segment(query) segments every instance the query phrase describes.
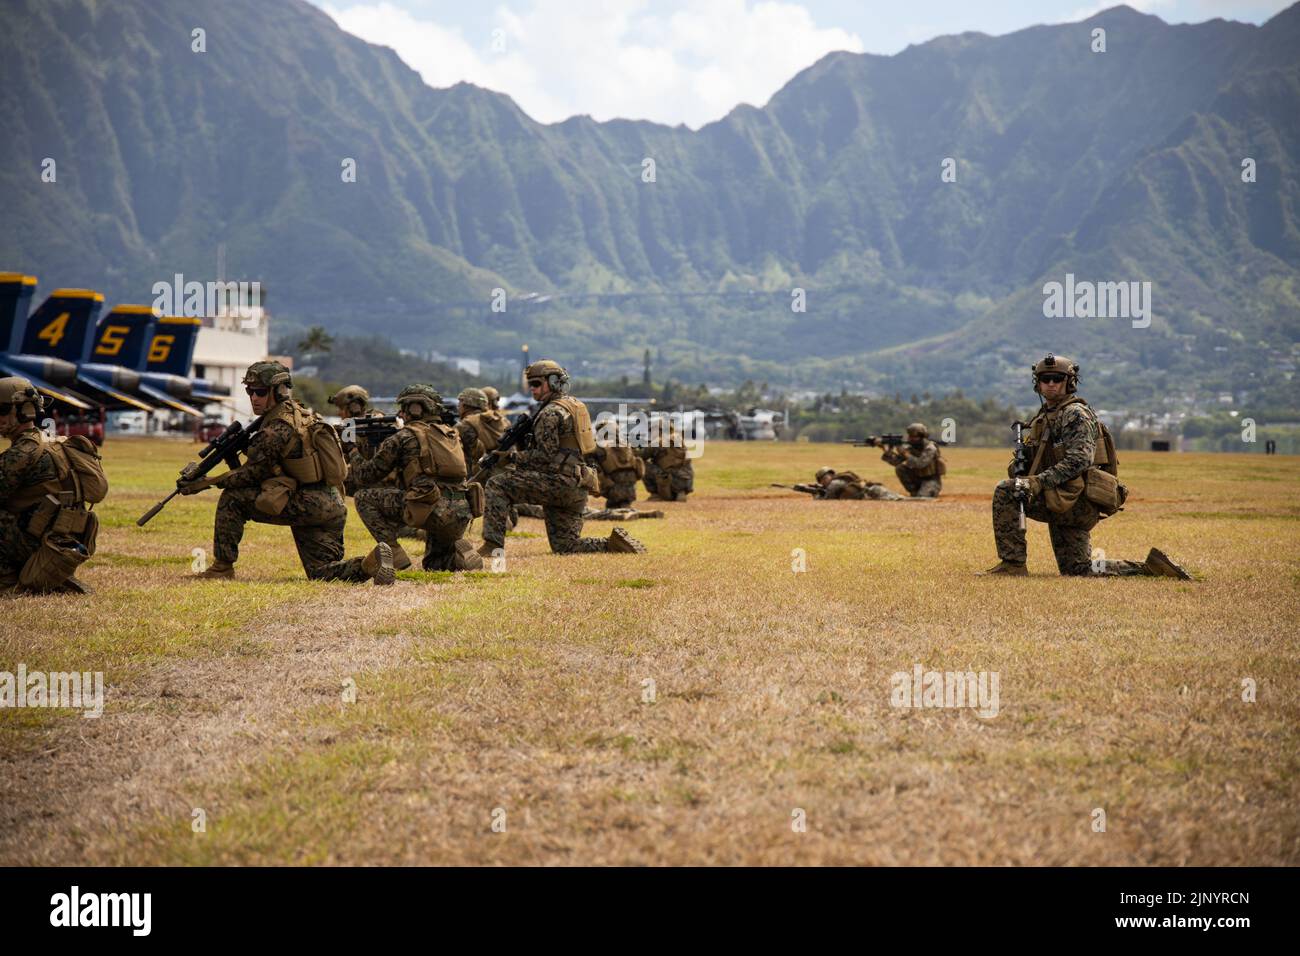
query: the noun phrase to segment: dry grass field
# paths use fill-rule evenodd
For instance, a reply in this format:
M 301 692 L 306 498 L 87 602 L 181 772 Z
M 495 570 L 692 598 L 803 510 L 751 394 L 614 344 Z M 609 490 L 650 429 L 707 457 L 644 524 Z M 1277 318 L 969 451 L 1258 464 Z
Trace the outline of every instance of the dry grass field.
M 509 538 L 505 573 L 402 575 L 394 588 L 305 582 L 286 528 L 250 525 L 236 583 L 187 581 L 193 548 L 209 548 L 215 492 L 175 501 L 143 531 L 133 520 L 167 489 L 194 445 L 114 439 L 106 451 L 113 492 L 103 506 L 99 554 L 81 575 L 98 590 L 90 599 L 24 597 L 0 603 L 0 670 L 104 671 L 107 687 L 103 717 L 50 709 L 0 710 L 0 864 L 1300 864 L 1300 639 L 1296 623 L 1300 580 L 1300 462 L 1291 457 L 1123 454 L 1122 474 L 1133 490 L 1128 511 L 1099 525 L 1092 540 L 1110 556 L 1140 558 L 1155 544 L 1186 565 L 1199 580 L 1058 578 L 1043 525 L 1031 525 L 1029 579 L 975 579 L 973 572 L 994 563 L 988 497 L 1007 460 L 1006 451 L 952 449 L 945 498 L 933 503 L 814 502 L 767 484 L 807 480 L 821 463 L 887 478 L 874 451 L 817 445 L 710 444 L 697 465 L 697 495 L 629 528 L 649 546 L 649 555 L 550 556 L 538 521 Z M 891 706 L 891 674 L 926 669 L 998 674 L 999 712 Z M 350 555 L 369 546 L 355 513 L 346 532 Z

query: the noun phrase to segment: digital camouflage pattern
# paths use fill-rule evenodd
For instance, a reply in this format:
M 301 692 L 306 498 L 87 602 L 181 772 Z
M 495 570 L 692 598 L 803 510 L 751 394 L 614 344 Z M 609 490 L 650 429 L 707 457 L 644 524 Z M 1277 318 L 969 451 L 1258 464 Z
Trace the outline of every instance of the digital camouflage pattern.
M 40 430 L 33 423 L 17 433 L 12 440 L 11 446 L 0 455 L 0 503 L 7 502 L 22 489 L 57 480 L 57 467 L 52 455 L 43 453 Z M 0 505 L 0 575 L 16 574 L 40 545 L 40 540 L 22 530 L 30 516 L 30 509 L 19 516 Z
M 439 481 L 426 475 L 417 480 L 437 485 L 441 493 L 425 526 L 425 553 L 422 565 L 425 571 L 455 570 L 456 542 L 464 537 L 472 518 L 466 493 L 461 483 Z M 402 527 L 406 491 L 400 487 L 371 487 L 360 489 L 355 496 L 355 505 L 363 522 L 377 542 L 385 542 L 395 547 Z M 351 457 L 349 473 L 363 483 L 372 481 L 377 474 L 402 473 L 408 463 L 419 459 L 419 442 L 412 431 L 400 429 L 381 443 L 372 458 L 367 460 L 358 455 Z
M 276 475 L 280 462 L 285 458 L 302 455 L 302 441 L 290 423 L 280 417 L 264 423 L 250 443 L 245 463 L 213 482 L 223 490 L 218 501 L 214 526 L 214 554 L 217 560 L 233 565 L 237 560 L 245 524 L 250 521 L 291 527 L 299 558 L 308 577 L 312 579 L 363 581 L 368 577 L 361 568 L 361 558 L 344 560 L 343 531 L 346 519 L 346 506 L 338 491 L 321 483 L 301 486 L 290 494 L 287 505 L 279 515 L 265 515 L 254 506 L 263 482 Z M 304 415 L 311 411 L 303 407 Z
M 688 495 L 693 492 L 693 464 L 689 458 L 678 467 L 664 468 L 652 458 L 647 458 L 645 465 L 644 484 L 649 494 L 667 500 L 685 500 Z
M 580 485 L 579 470 L 583 460 L 577 451 L 561 448 L 561 438 L 574 433 L 575 426 L 571 415 L 559 405 L 547 402 L 538 413 L 526 447 L 513 453 L 514 466 L 491 477 L 487 482 L 483 534 L 485 544 L 495 548 L 503 547 L 512 504 L 530 503 L 542 506 L 549 545 L 554 553 L 599 552 L 608 550 L 608 540 L 601 538 L 582 538 L 581 533 L 588 494 Z
M 1081 494 L 1069 511 L 1059 514 L 1049 511 L 1040 493 L 1025 505 L 1026 518 L 1046 522 L 1059 571 L 1063 575 L 1086 576 L 1124 576 L 1150 573 L 1144 563 L 1124 560 L 1098 560 L 1095 567 L 1089 532 L 1101 520 L 1098 510 Z M 1057 447 L 1060 461 L 1036 474 L 1044 489 L 1056 487 L 1084 473 L 1092 464 L 1100 431 L 1095 416 L 1086 404 L 1075 403 L 1064 406 L 1049 427 L 1043 439 Z M 1022 566 L 1027 560 L 1026 532 L 1019 527 L 1019 505 L 1014 494 L 1014 479 L 1000 481 L 995 488 L 992 504 L 994 534 L 999 559 Z M 1045 405 L 1038 414 L 1045 415 L 1052 409 Z
M 345 483 L 345 495 L 354 496 L 357 490 L 362 487 L 397 487 L 396 475 L 391 473 L 382 477 L 378 480 L 367 484 L 359 484 L 350 471 Z M 379 446 L 364 436 L 358 436 L 356 442 L 343 442 L 345 456 L 350 458 L 353 451 L 358 452 L 362 458 L 368 460 L 372 458 Z M 362 413 L 353 417 L 360 418 L 380 418 L 385 417 L 383 412 L 368 406 Z
M 629 521 L 647 519 L 659 519 L 664 517 L 664 512 L 660 510 L 639 511 L 631 508 L 607 508 L 599 510 L 586 510 L 583 516 L 585 520 Z
M 818 499 L 833 500 L 837 499 L 860 500 L 866 499 L 877 500 L 901 500 L 903 496 L 893 492 L 876 482 L 855 482 L 850 479 L 834 478 L 827 485 L 823 487 Z
M 939 496 L 942 486 L 942 478 L 936 473 L 939 449 L 935 442 L 927 439 L 920 446 L 909 443 L 894 449 L 887 449 L 881 459 L 895 466 L 895 474 L 907 493 L 914 497 L 934 498 Z

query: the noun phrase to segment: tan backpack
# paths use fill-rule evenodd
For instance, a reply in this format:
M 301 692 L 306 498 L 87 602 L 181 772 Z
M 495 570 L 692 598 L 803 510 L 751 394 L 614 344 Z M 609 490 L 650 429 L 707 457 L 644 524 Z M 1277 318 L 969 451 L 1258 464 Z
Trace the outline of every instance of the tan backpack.
M 280 416 L 290 423 L 301 440 L 302 452 L 300 457 L 283 459 L 282 464 L 285 473 L 302 485 L 321 483 L 343 490 L 347 469 L 346 459 L 338 432 L 316 413 L 291 400 L 286 402 Z
M 94 504 L 103 501 L 108 491 L 108 482 L 102 467 L 102 458 L 93 442 L 85 436 L 78 435 L 66 437 L 61 436 L 45 443 L 55 459 L 59 480 L 65 490 L 74 491 L 74 503 Z
M 409 489 L 420 475 L 428 475 L 443 481 L 462 482 L 467 478 L 468 472 L 459 433 L 454 427 L 437 422 L 411 421 L 405 426 L 415 437 L 419 446 L 419 457 L 417 461 L 408 462 L 403 470 L 403 483 Z
M 464 420 L 474 427 L 486 453 L 495 450 L 508 425 L 505 415 L 498 411 L 490 411 L 467 416 Z

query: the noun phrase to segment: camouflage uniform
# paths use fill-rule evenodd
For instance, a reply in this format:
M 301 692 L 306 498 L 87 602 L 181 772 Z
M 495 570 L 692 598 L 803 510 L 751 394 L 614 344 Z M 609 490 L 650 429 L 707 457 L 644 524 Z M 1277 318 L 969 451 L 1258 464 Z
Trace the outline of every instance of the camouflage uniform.
M 11 512 L 7 505 L 20 490 L 41 484 L 58 485 L 57 467 L 52 455 L 42 453 L 42 436 L 35 424 L 30 424 L 13 436 L 11 445 L 0 457 L 0 584 L 11 585 L 17 583 L 17 574 L 40 545 L 40 540 L 23 530 L 36 506 L 26 508 L 20 513 Z
M 464 483 L 455 481 L 438 481 L 428 475 L 428 480 L 436 484 L 441 493 L 425 526 L 425 551 L 422 566 L 425 571 L 456 570 L 456 542 L 463 539 L 472 518 Z M 355 496 L 356 508 L 365 525 L 377 542 L 387 542 L 396 549 L 398 532 L 403 526 L 406 490 L 401 487 L 362 487 Z M 403 428 L 382 442 L 372 458 L 367 461 L 355 452 L 350 461 L 349 475 L 355 474 L 359 482 L 366 483 L 378 475 L 394 472 L 401 476 L 409 463 L 419 461 L 420 451 L 417 439 L 409 429 Z
M 693 465 L 681 446 L 668 447 L 652 447 L 640 450 L 645 458 L 644 484 L 650 496 L 670 500 L 684 500 L 693 490 Z
M 606 509 L 625 509 L 636 500 L 637 466 L 637 457 L 634 450 L 624 445 L 614 445 L 599 448 L 591 457 L 600 474 L 600 495 L 606 498 Z
M 630 521 L 635 520 L 663 518 L 665 513 L 661 510 L 639 511 L 632 508 L 607 508 L 599 510 L 586 510 L 583 515 L 584 520 Z
M 345 495 L 354 496 L 360 487 L 397 487 L 396 475 L 390 473 L 382 476 L 375 480 L 362 484 L 350 470 L 345 486 Z M 358 435 L 355 443 L 343 442 L 345 454 L 350 458 L 355 452 L 364 460 L 372 460 L 379 446 L 372 443 L 368 437 Z M 358 418 L 385 418 L 383 412 L 368 406 L 363 413 L 353 417 Z
M 829 500 L 839 499 L 856 500 L 870 499 L 875 500 L 901 500 L 903 496 L 896 494 L 878 483 L 856 481 L 850 478 L 835 477 L 822 490 L 822 494 L 817 495 L 818 499 Z
M 895 473 L 903 487 L 912 497 L 931 498 L 939 497 L 943 481 L 938 472 L 939 448 L 932 440 L 924 439 L 921 443 L 910 442 L 895 449 L 887 449 L 881 459 L 895 466 Z
M 237 560 L 245 524 L 249 521 L 289 526 L 303 567 L 309 579 L 364 581 L 369 577 L 362 568 L 362 558 L 344 560 L 343 532 L 346 519 L 346 505 L 338 490 L 321 482 L 300 486 L 290 494 L 285 508 L 277 515 L 268 515 L 254 507 L 263 481 L 276 476 L 282 459 L 302 456 L 302 440 L 289 421 L 274 415 L 290 399 L 275 406 L 250 443 L 245 464 L 212 482 L 222 490 L 217 506 L 214 528 L 214 554 L 218 561 L 233 565 Z M 310 418 L 311 410 L 299 405 L 303 414 Z
M 561 438 L 575 434 L 575 424 L 569 412 L 553 402 L 547 402 L 537 414 L 526 448 L 513 454 L 514 467 L 493 476 L 486 484 L 487 500 L 484 517 L 483 541 L 494 548 L 502 548 L 509 517 L 510 504 L 533 503 L 542 505 L 549 544 L 554 553 L 608 551 L 608 540 L 603 538 L 584 538 L 580 536 L 588 493 L 580 484 L 579 467 L 582 463 L 580 451 L 561 447 Z
M 1058 514 L 1049 510 L 1041 493 L 1025 504 L 1025 517 L 1048 523 L 1051 542 L 1060 574 L 1080 576 L 1122 576 L 1151 574 L 1144 562 L 1106 559 L 1094 570 L 1089 531 L 1101 520 L 1096 507 L 1081 493 L 1069 511 Z M 1099 426 L 1094 413 L 1084 402 L 1064 404 L 1059 413 L 1051 416 L 1054 407 L 1045 405 L 1038 415 L 1049 415 L 1047 430 L 1043 439 L 1059 449 L 1057 464 L 1036 473 L 1044 489 L 1054 488 L 1082 474 L 1092 465 L 1099 436 Z M 1013 477 L 996 485 L 992 503 L 993 528 L 998 555 L 1002 561 L 1018 565 L 1026 564 L 1026 532 L 1019 527 L 1019 509 Z

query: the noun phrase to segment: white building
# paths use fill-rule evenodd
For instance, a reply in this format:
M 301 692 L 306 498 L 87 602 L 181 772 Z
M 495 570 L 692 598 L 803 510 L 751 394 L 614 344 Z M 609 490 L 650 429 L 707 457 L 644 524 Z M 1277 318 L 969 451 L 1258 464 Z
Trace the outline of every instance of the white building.
M 253 418 L 251 405 L 242 383 L 244 373 L 250 364 L 267 359 L 269 351 L 269 316 L 262 304 L 262 291 L 259 284 L 259 301 L 222 303 L 216 315 L 202 317 L 193 359 L 192 375 L 230 387 L 230 398 L 218 414 L 224 420 L 239 418 L 246 420 Z

